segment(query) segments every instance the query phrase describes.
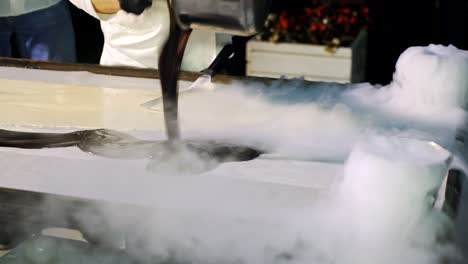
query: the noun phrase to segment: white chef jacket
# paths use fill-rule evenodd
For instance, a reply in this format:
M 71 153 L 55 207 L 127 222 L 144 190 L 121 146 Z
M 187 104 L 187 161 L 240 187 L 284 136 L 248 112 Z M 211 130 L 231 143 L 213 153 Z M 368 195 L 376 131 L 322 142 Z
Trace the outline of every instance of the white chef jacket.
M 21 15 L 42 9 L 50 7 L 61 1 L 59 0 L 0 0 L 0 17 L 16 16 Z
M 162 50 L 164 44 L 168 37 L 170 20 L 168 7 L 166 1 L 154 0 L 152 7 L 147 9 L 140 15 L 130 14 L 122 10 L 112 15 L 97 13 L 94 8 L 91 0 L 70 0 L 73 4 L 101 21 L 101 27 L 104 37 L 104 46 L 101 61 L 101 65 L 126 66 L 145 68 L 157 68 L 159 55 Z M 216 42 L 215 33 L 198 30 L 194 30 L 187 46 L 182 66 L 182 70 L 189 71 L 200 71 L 207 68 L 216 55 Z

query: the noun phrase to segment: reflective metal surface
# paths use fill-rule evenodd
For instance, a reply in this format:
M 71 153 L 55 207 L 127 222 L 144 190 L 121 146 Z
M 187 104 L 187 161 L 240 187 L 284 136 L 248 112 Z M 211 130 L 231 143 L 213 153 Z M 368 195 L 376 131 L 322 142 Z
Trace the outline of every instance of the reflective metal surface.
M 172 0 L 172 4 L 180 24 L 185 28 L 194 28 L 205 29 L 229 34 L 248 36 L 259 32 L 262 28 L 270 7 L 271 0 Z

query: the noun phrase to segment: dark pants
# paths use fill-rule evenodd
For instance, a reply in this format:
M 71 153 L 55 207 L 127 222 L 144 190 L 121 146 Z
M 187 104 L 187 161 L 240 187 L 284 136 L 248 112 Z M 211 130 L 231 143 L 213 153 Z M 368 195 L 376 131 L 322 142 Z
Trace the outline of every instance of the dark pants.
M 68 1 L 64 0 L 51 7 L 18 16 L 6 17 L 0 17 L 0 57 L 11 57 L 15 54 L 17 57 L 38 60 L 46 60 L 64 62 L 76 62 L 75 39 L 68 3 Z

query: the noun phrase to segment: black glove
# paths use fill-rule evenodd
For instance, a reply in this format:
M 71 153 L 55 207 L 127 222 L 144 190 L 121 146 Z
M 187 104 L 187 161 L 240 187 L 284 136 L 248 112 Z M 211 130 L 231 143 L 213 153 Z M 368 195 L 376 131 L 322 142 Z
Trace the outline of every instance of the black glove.
M 119 0 L 121 9 L 129 13 L 134 13 L 132 14 L 140 15 L 147 8 L 152 6 L 152 0 Z

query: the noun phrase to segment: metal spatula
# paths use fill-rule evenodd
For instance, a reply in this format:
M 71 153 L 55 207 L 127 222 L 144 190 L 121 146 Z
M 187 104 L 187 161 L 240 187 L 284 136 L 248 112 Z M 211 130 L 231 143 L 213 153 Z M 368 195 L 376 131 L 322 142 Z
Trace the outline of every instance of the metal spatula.
M 198 78 L 195 82 L 191 84 L 188 88 L 179 90 L 179 94 L 181 94 L 189 91 L 198 89 L 202 88 L 209 89 L 206 87 L 211 87 L 211 79 L 217 72 L 221 66 L 234 52 L 234 48 L 232 44 L 225 45 L 223 48 L 208 68 L 201 72 L 204 74 Z M 162 96 L 157 98 L 146 102 L 140 105 L 146 109 L 151 109 L 155 106 L 162 103 Z

